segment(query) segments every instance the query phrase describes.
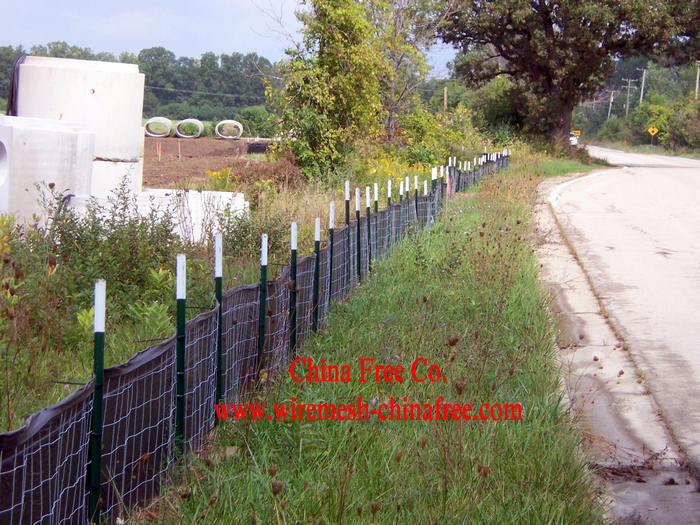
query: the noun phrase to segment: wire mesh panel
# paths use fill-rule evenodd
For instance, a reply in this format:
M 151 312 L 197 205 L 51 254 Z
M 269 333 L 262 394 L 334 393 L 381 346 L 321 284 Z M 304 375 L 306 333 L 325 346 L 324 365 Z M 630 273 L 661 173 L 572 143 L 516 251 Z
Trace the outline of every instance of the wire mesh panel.
M 216 353 L 218 320 L 217 309 L 198 316 L 187 323 L 185 333 L 185 413 L 184 448 L 185 452 L 201 450 L 206 436 L 213 428 L 215 411 L 214 407 L 216 392 Z
M 359 222 L 360 236 L 360 251 L 361 255 L 359 263 L 360 267 L 361 275 L 364 276 L 368 273 L 369 269 L 369 257 L 368 259 L 369 252 L 368 248 L 369 246 L 367 234 L 367 217 L 361 217 Z
M 57 524 L 88 523 L 88 487 L 87 480 L 92 401 L 94 390 L 92 381 L 60 402 L 29 417 L 24 427 L 13 432 L 0 435 L 0 524 Z
M 297 280 L 296 284 L 297 294 L 297 300 L 296 304 L 297 312 L 297 348 L 301 347 L 311 332 L 313 320 L 313 287 L 315 270 L 316 254 L 302 258 L 297 262 Z
M 349 230 L 347 226 L 334 231 L 333 246 L 333 251 L 331 277 L 331 299 L 338 302 L 343 300 L 347 296 L 348 266 L 348 243 Z
M 348 233 L 347 236 L 348 240 L 347 259 L 347 263 L 348 275 L 346 296 L 350 294 L 355 289 L 358 280 L 357 275 L 358 262 L 357 257 L 357 251 L 358 247 L 357 240 L 357 222 L 353 220 L 346 228 Z
M 417 217 L 416 198 L 414 197 L 409 199 L 407 203 L 407 210 L 408 222 L 411 226 L 414 231 L 417 223 Z
M 374 236 L 373 240 L 376 239 L 376 252 L 373 244 L 373 255 L 378 259 L 385 259 L 388 253 L 389 216 L 389 212 L 385 209 L 380 211 L 373 216 L 376 221 L 376 226 L 374 232 Z
M 430 211 L 430 196 L 419 196 L 417 200 L 418 206 L 418 224 L 420 228 L 425 227 L 428 223 L 428 219 Z
M 288 321 L 290 281 L 289 266 L 285 266 L 278 279 L 267 282 L 265 341 L 261 366 L 268 376 L 278 373 L 282 364 L 286 362 L 289 354 L 289 325 Z
M 123 364 L 104 370 L 102 482 L 102 509 L 106 517 L 113 523 L 117 517 L 124 518 L 128 510 L 145 504 L 158 494 L 162 483 L 173 459 L 173 450 L 176 391 L 176 341 L 174 337 L 139 353 Z
M 328 247 L 327 247 L 319 251 L 319 289 L 318 312 L 318 328 L 320 329 L 326 325 L 328 315 L 329 299 L 330 265 L 330 252 Z
M 400 222 L 399 239 L 403 240 L 405 238 L 409 224 L 408 223 L 409 200 L 405 200 L 399 203 L 400 211 Z
M 258 349 L 258 336 L 259 301 L 260 285 L 239 286 L 224 293 L 222 299 L 222 387 L 224 400 L 237 403 L 240 393 L 248 390 L 255 377 L 254 367 Z
M 378 239 L 379 219 L 379 213 L 372 213 L 370 217 L 371 239 L 371 257 L 372 261 L 379 259 L 378 253 L 379 247 Z
M 391 225 L 389 250 L 392 250 L 400 240 L 401 230 L 400 232 L 401 222 L 401 208 L 400 204 L 396 203 L 391 205 L 389 209 L 390 219 Z

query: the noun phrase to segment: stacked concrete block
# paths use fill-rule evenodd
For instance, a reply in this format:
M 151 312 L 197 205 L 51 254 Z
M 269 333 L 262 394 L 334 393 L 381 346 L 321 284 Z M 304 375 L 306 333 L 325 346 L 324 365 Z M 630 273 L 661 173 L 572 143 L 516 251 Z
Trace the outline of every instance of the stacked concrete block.
M 55 192 L 79 194 L 89 194 L 92 174 L 95 143 L 95 134 L 89 130 L 87 124 L 0 115 L 0 213 L 14 215 L 19 219 L 31 220 L 33 214 L 40 214 L 41 210 L 37 200 L 39 195 L 34 183 L 42 182 L 46 185 L 53 183 Z
M 82 123 L 86 124 L 88 130 L 94 133 L 94 164 L 88 193 L 95 195 L 106 195 L 117 185 L 125 174 L 129 175 L 133 192 L 141 192 L 143 176 L 143 139 L 142 116 L 145 76 L 138 71 L 138 65 L 42 57 L 27 57 L 20 66 L 17 111 L 18 116 Z

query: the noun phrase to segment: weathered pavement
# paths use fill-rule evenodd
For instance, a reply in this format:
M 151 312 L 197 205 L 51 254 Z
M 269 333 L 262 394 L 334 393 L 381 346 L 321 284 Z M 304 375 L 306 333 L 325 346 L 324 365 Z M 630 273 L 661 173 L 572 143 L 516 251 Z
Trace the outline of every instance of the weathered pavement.
M 688 468 L 700 479 L 700 347 L 696 328 L 700 326 L 700 208 L 694 203 L 700 196 L 700 161 L 647 155 L 636 155 L 591 148 L 592 153 L 628 167 L 603 171 L 565 181 L 552 179 L 543 183 L 536 218 L 543 278 L 554 286 L 556 300 L 555 309 L 562 315 L 562 358 L 570 401 L 589 431 L 595 462 L 607 467 L 607 489 L 613 499 L 609 517 L 619 523 L 700 523 L 700 494 Z

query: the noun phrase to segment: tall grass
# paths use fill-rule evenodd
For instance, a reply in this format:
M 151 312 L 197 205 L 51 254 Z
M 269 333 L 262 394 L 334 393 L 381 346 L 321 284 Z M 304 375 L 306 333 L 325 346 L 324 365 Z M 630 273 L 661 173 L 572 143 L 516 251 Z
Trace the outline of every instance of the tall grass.
M 566 169 L 542 160 L 530 160 L 522 168 L 509 170 L 486 181 L 477 195 L 454 197 L 435 226 L 408 239 L 386 262 L 376 264 L 374 274 L 347 303 L 334 306 L 326 332 L 309 341 L 300 357 L 351 368 L 352 382 L 295 383 L 286 371 L 246 401 L 260 403 L 353 403 L 357 398 L 382 403 L 392 397 L 418 403 L 433 403 L 441 395 L 447 403 L 523 403 L 523 421 L 371 421 L 247 421 L 221 424 L 211 449 L 200 458 L 190 457 L 174 488 L 141 518 L 160 523 L 599 523 L 602 508 L 581 459 L 581 442 L 561 402 L 559 371 L 554 356 L 555 327 L 548 311 L 548 299 L 541 286 L 531 245 L 528 212 L 538 180 L 531 173 Z M 440 367 L 448 381 L 418 383 L 408 376 L 403 382 L 359 382 L 358 358 L 372 358 L 378 365 L 402 365 L 407 371 L 417 357 Z

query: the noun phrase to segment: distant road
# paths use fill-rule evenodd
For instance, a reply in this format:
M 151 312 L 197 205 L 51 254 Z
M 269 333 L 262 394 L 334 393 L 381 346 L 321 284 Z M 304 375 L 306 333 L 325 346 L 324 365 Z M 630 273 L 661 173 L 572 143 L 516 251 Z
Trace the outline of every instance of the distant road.
M 700 467 L 700 161 L 673 157 L 628 153 L 590 146 L 590 153 L 624 168 L 595 174 L 563 185 L 553 194 L 554 208 L 615 325 L 626 339 L 650 389 L 661 407 L 679 443 L 694 461 L 696 467 Z

